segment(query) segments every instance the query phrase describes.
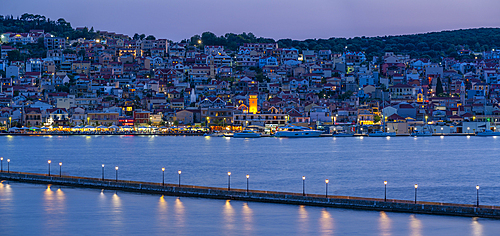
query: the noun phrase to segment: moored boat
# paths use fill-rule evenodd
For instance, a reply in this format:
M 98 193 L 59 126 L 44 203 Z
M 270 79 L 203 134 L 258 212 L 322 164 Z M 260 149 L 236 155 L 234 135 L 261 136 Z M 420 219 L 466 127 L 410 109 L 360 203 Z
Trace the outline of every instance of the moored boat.
M 278 130 L 275 134 L 275 137 L 292 138 L 313 137 L 318 137 L 324 132 L 322 131 L 309 129 L 309 128 L 302 127 L 290 125 L 278 128 Z
M 204 136 L 215 137 L 224 137 L 224 134 L 223 133 L 215 132 L 213 133 L 208 133 L 204 134 Z
M 389 137 L 396 136 L 396 133 L 394 132 L 388 132 L 376 131 L 373 133 L 369 133 L 368 136 L 371 137 Z
M 415 132 L 410 135 L 416 137 L 427 136 L 432 136 L 432 133 L 430 132 Z
M 495 132 L 490 130 L 486 130 L 482 132 L 479 132 L 475 135 L 478 136 L 500 136 L 500 132 Z
M 243 130 L 243 131 L 239 133 L 235 133 L 233 134 L 233 138 L 260 138 L 261 136 L 260 134 L 250 130 Z
M 352 133 L 335 133 L 331 135 L 334 137 L 352 137 L 355 135 Z

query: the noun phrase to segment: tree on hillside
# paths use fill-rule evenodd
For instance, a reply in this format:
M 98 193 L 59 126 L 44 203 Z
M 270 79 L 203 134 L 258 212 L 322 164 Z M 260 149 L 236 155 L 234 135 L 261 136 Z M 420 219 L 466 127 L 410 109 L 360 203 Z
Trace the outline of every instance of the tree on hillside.
M 443 94 L 443 88 L 442 83 L 440 78 L 438 77 L 436 85 L 436 95 L 438 95 L 438 96 L 442 94 Z
M 18 61 L 22 60 L 22 57 L 19 51 L 20 50 L 13 50 L 8 52 L 7 53 L 7 54 L 9 61 Z

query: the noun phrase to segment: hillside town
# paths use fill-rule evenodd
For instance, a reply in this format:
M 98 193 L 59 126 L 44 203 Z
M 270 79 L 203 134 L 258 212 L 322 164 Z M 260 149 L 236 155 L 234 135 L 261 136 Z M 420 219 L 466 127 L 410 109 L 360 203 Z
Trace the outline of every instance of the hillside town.
M 201 39 L 193 43 L 179 43 L 152 37 L 133 39 L 126 35 L 103 31 L 98 32 L 99 37 L 92 39 L 81 38 L 74 40 L 55 36 L 42 30 L 32 30 L 27 33 L 8 32 L 1 35 L 0 77 L 0 127 L 4 132 L 22 129 L 39 129 L 70 130 L 74 128 L 102 129 L 126 127 L 130 129 L 146 129 L 157 128 L 211 132 L 220 131 L 237 132 L 252 127 L 271 134 L 278 128 L 289 124 L 323 130 L 327 133 L 351 133 L 364 134 L 382 130 L 407 135 L 427 127 L 434 133 L 451 134 L 477 133 L 487 130 L 496 131 L 500 117 L 500 53 L 496 50 L 476 52 L 465 48 L 457 49 L 458 55 L 471 55 L 467 59 L 445 58 L 438 62 L 389 52 L 382 56 L 368 59 L 363 51 L 350 51 L 347 46 L 341 53 L 328 50 L 300 50 L 293 48 L 280 48 L 277 43 L 244 43 L 235 51 L 219 45 L 205 45 Z M 42 57 L 31 57 L 27 46 L 43 42 L 47 54 Z M 26 60 L 10 60 L 15 53 L 29 55 Z

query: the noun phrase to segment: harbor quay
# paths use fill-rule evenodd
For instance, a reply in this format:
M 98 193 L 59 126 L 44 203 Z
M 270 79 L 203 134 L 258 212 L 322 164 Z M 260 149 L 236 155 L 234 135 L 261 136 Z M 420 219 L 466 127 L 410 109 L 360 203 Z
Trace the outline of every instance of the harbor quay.
M 228 187 L 224 188 L 188 185 L 181 185 L 179 179 L 179 184 L 173 184 L 119 180 L 117 174 L 115 179 L 93 178 L 63 175 L 57 175 L 4 171 L 0 171 L 0 181 L 15 181 L 29 183 L 43 184 L 102 189 L 165 195 L 219 199 L 224 199 L 298 205 L 304 205 L 363 210 L 384 211 L 423 214 L 489 218 L 500 219 L 500 206 L 493 206 L 479 205 L 479 200 L 476 205 L 418 201 L 415 196 L 415 201 L 379 198 L 368 198 L 345 196 L 339 196 L 324 194 L 312 194 L 284 192 L 255 190 L 245 189 L 230 188 L 230 172 L 228 172 Z M 415 194 L 418 186 L 415 185 Z

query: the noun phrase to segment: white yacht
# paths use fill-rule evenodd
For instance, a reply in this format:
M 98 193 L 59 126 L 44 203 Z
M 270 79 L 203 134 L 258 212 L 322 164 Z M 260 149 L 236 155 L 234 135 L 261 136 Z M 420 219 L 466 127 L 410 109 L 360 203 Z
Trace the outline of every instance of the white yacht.
M 224 137 L 224 133 L 218 132 L 214 132 L 212 133 L 205 133 L 204 136 L 215 137 Z
M 260 134 L 255 132 L 251 130 L 243 130 L 243 131 L 239 133 L 235 133 L 233 134 L 233 138 L 260 138 L 261 136 Z
M 394 132 L 388 132 L 376 131 L 373 133 L 369 133 L 368 136 L 371 137 L 389 137 L 396 136 L 396 133 Z
M 318 137 L 324 132 L 322 131 L 316 130 L 312 130 L 308 128 L 301 127 L 297 126 L 289 125 L 282 127 L 278 128 L 278 130 L 275 134 L 275 137 L 297 138 L 306 137 Z
M 486 130 L 482 132 L 478 132 L 476 135 L 477 136 L 500 136 L 500 132 L 495 132 L 491 130 Z

